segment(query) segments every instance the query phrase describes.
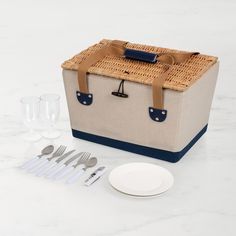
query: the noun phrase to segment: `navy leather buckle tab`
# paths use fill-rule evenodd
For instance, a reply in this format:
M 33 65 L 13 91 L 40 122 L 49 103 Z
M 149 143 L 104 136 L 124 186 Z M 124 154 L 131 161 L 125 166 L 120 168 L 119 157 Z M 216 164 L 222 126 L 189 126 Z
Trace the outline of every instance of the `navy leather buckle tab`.
M 149 107 L 149 114 L 151 119 L 157 122 L 162 122 L 166 119 L 167 115 L 167 110 L 158 109 L 151 107 Z
M 148 52 L 136 50 L 130 49 L 125 49 L 125 50 L 124 54 L 125 58 L 137 60 L 151 63 L 156 63 L 157 61 L 157 57 L 158 55 L 154 53 L 150 53 Z
M 76 94 L 78 101 L 83 105 L 91 105 L 93 101 L 93 95 L 90 93 L 86 94 L 88 93 L 83 93 L 79 91 L 77 91 Z

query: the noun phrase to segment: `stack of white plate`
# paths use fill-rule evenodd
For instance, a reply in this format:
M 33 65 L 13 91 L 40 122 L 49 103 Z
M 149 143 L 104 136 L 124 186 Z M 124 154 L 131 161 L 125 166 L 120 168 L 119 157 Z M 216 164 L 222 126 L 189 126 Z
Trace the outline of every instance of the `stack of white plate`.
M 135 196 L 148 197 L 160 194 L 166 191 L 173 185 L 174 179 L 172 175 L 169 171 L 164 168 L 157 165 L 152 164 L 148 163 L 136 162 L 134 163 L 130 163 L 122 165 L 112 170 L 109 176 L 109 181 L 112 186 L 117 190 L 123 193 Z

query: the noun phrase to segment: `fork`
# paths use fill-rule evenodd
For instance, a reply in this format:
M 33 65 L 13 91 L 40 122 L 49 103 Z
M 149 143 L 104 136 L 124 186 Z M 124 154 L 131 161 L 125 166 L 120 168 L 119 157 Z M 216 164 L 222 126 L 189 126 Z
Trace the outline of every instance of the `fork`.
M 76 150 L 72 150 L 67 152 L 66 152 L 58 158 L 56 160 L 56 158 L 52 160 L 49 161 L 43 165 L 35 171 L 35 174 L 39 177 L 40 177 L 46 174 L 48 170 L 52 170 L 50 169 L 55 166 L 59 163 L 61 162 L 68 156 Z
M 58 149 L 53 153 L 51 157 L 47 158 L 43 158 L 43 156 L 37 163 L 37 165 L 35 165 L 31 168 L 29 170 L 30 173 L 32 173 L 38 169 L 39 168 L 40 168 L 48 162 L 54 158 L 61 156 L 65 151 L 67 147 L 62 145 L 60 145 Z
M 50 170 L 45 173 L 45 176 L 50 179 L 52 179 L 58 172 L 64 168 L 69 165 L 71 166 L 77 158 L 81 157 L 84 153 L 85 152 L 81 152 L 77 154 L 76 154 L 69 159 L 65 162 L 63 164 L 63 162 L 60 158 L 56 160 L 56 166 L 55 166 Z
M 62 179 L 62 178 L 68 174 L 80 165 L 84 165 L 87 161 L 89 158 L 91 154 L 87 152 L 84 152 L 81 156 L 79 160 L 78 160 L 76 164 L 72 165 L 66 165 L 65 168 L 62 169 L 53 176 L 53 179 L 58 180 Z

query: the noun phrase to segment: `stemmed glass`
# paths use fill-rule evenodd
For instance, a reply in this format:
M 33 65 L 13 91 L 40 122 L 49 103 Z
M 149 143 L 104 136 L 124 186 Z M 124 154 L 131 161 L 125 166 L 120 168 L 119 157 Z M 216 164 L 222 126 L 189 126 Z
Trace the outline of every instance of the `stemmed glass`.
M 22 114 L 22 118 L 24 125 L 30 130 L 25 134 L 23 135 L 23 139 L 27 140 L 28 141 L 38 141 L 41 137 L 39 134 L 34 131 L 34 128 L 38 120 L 39 116 L 39 107 L 40 101 L 38 97 L 32 96 L 28 96 L 30 97 L 23 97 L 20 102 L 21 102 Z
M 41 118 L 45 125 L 47 129 L 43 132 L 42 133 L 42 134 L 45 138 L 52 139 L 58 138 L 60 136 L 60 132 L 57 130 L 55 130 L 55 124 L 57 121 L 59 117 L 60 109 L 60 96 L 56 94 L 45 94 L 40 96 L 40 110 Z

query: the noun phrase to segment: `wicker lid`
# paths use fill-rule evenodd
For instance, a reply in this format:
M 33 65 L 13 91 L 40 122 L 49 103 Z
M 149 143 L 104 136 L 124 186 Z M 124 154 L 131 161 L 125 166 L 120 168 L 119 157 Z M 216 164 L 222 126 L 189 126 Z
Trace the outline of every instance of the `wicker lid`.
M 106 57 L 89 68 L 88 72 L 94 74 L 103 75 L 108 76 L 114 78 L 127 80 L 144 84 L 151 85 L 153 80 L 158 78 L 159 75 L 165 71 L 164 65 L 160 63 L 155 63 L 155 64 L 111 56 L 106 56 Z M 197 80 L 217 61 L 217 57 L 199 54 L 193 56 L 185 62 L 177 65 L 173 65 L 169 73 L 169 75 L 164 84 L 164 88 L 180 91 L 184 91 L 189 87 Z M 63 69 L 73 70 L 77 70 L 80 63 L 90 55 L 107 44 L 111 42 L 111 40 L 105 40 L 105 39 L 76 55 L 72 58 L 66 61 L 62 65 Z M 138 44 L 128 43 L 126 46 L 126 48 L 139 50 L 153 53 L 184 52 L 182 51 L 164 48 L 157 47 Z

